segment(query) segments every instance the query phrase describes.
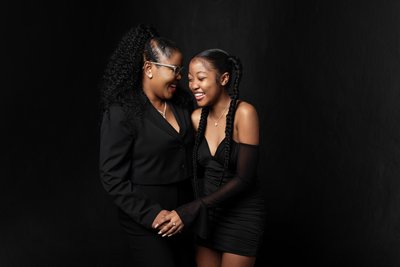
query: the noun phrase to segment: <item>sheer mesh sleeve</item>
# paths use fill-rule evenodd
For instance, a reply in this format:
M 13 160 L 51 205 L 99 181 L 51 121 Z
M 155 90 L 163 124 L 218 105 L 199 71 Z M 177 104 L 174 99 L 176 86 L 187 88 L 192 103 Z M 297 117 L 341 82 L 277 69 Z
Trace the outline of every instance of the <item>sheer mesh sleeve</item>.
M 222 186 L 216 191 L 213 193 L 195 200 L 195 201 L 186 204 L 176 209 L 177 212 L 181 218 L 185 225 L 191 225 L 193 222 L 199 214 L 205 214 L 204 209 L 216 207 L 228 201 L 233 197 L 236 196 L 245 191 L 255 183 L 256 179 L 257 166 L 258 164 L 259 150 L 258 145 L 252 145 L 239 143 L 238 148 L 238 156 L 236 174 L 231 180 Z M 198 220 L 202 221 L 205 219 L 200 217 Z

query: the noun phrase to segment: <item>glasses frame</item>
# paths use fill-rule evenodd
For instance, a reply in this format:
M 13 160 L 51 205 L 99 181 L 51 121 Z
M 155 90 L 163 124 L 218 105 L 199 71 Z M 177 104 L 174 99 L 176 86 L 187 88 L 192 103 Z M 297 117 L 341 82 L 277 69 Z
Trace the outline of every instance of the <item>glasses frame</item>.
M 146 61 L 148 62 L 155 65 L 163 66 L 169 68 L 173 71 L 175 76 L 176 76 L 180 75 L 183 68 L 184 68 L 183 66 L 179 66 L 168 64 L 156 62 L 150 61 Z

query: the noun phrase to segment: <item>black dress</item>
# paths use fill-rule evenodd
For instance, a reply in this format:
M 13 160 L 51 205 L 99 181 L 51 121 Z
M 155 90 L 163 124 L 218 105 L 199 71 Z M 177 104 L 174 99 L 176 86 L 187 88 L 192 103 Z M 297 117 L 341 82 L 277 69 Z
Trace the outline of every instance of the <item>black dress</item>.
M 202 197 L 177 209 L 183 221 L 190 224 L 196 217 L 195 230 L 198 234 L 197 244 L 224 252 L 232 253 L 245 256 L 256 256 L 263 238 L 265 214 L 264 209 L 264 201 L 256 174 L 258 155 L 258 146 L 239 143 L 232 141 L 229 167 L 221 181 L 224 168 L 224 139 L 218 146 L 214 156 L 211 153 L 206 139 L 204 137 L 198 148 L 198 165 L 201 170 L 198 176 Z

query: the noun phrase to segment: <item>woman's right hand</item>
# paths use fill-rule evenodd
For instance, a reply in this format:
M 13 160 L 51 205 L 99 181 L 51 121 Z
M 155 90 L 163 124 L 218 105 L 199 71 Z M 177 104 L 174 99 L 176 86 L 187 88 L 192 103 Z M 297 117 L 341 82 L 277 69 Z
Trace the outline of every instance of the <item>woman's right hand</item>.
M 165 222 L 165 217 L 171 212 L 167 210 L 161 210 L 158 214 L 154 220 L 152 224 L 152 228 L 155 229 L 156 229 Z

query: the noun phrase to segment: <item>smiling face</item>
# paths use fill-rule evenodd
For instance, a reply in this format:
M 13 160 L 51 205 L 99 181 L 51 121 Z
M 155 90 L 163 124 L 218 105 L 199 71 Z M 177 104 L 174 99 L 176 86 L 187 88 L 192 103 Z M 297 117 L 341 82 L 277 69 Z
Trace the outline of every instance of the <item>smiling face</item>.
M 147 77 L 149 91 L 156 97 L 162 99 L 171 99 L 176 90 L 176 86 L 181 78 L 181 74 L 175 74 L 172 66 L 159 65 L 158 63 L 180 67 L 182 64 L 182 55 L 180 51 L 174 50 L 169 57 L 162 54 L 160 54 L 158 62 L 154 63 L 147 61 L 144 66 L 144 73 Z
M 212 105 L 218 101 L 222 94 L 227 94 L 224 87 L 228 81 L 229 77 L 226 72 L 222 75 L 219 74 L 216 69 L 214 69 L 210 63 L 204 59 L 200 58 L 193 58 L 189 65 L 189 72 L 188 77 L 189 83 L 189 87 L 194 95 L 197 102 L 198 106 L 203 107 Z

